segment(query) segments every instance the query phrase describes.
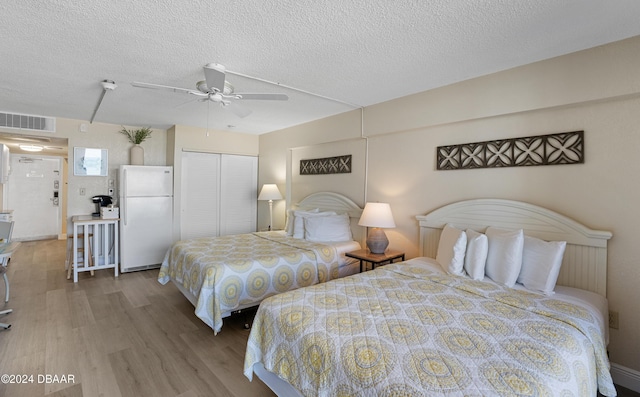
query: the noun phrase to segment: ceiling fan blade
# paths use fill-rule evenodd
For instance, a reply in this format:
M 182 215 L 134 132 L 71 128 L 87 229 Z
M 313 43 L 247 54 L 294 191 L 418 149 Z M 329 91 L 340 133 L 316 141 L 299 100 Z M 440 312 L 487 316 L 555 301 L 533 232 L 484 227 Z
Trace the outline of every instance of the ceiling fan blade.
M 278 100 L 285 101 L 290 98 L 285 94 L 275 93 L 234 93 L 234 95 L 240 96 L 242 100 Z
M 235 114 L 237 116 L 241 118 L 245 118 L 253 112 L 251 110 L 239 104 L 232 101 L 233 102 L 220 102 L 224 109 L 228 110 Z
M 213 63 L 209 63 L 203 67 L 206 83 L 209 88 L 218 92 L 224 92 L 225 80 L 225 70 L 224 66 L 217 64 Z
M 131 84 L 132 86 L 140 88 L 155 89 L 168 91 L 180 93 L 184 93 L 198 95 L 203 94 L 195 90 L 176 87 L 161 85 L 148 83 L 138 82 L 132 82 Z

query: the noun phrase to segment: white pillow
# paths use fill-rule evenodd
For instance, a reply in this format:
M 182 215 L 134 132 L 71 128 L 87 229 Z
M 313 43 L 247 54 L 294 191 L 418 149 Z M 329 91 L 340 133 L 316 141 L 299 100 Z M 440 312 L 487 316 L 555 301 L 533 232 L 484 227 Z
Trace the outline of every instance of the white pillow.
M 348 214 L 339 214 L 341 215 L 321 216 L 308 217 L 304 219 L 305 236 L 305 240 L 311 241 L 334 242 L 353 241 L 350 225 L 350 220 Z
M 488 239 L 486 235 L 471 229 L 466 229 L 467 241 L 467 245 L 464 263 L 464 269 L 469 276 L 474 280 L 482 280 L 485 275 L 485 267 L 488 251 Z
M 294 211 L 293 213 L 295 217 L 294 219 L 293 236 L 294 238 L 303 239 L 304 237 L 304 219 L 309 217 L 322 216 L 336 215 L 336 212 L 319 212 L 319 209 L 315 209 L 311 211 Z
M 465 232 L 456 228 L 448 224 L 443 229 L 440 238 L 436 257 L 436 261 L 441 265 L 444 270 L 451 274 L 458 275 L 464 275 L 464 262 L 467 240 Z
M 555 286 L 561 266 L 566 245 L 566 241 L 546 241 L 533 237 L 525 236 L 522 263 L 522 267 L 517 282 L 522 284 L 528 289 L 540 291 L 548 295 L 553 294 Z
M 307 214 L 312 214 L 320 212 L 319 207 L 315 209 L 306 211 L 298 210 L 291 210 L 291 226 L 290 224 L 291 232 L 291 236 L 296 236 L 296 231 L 297 229 L 299 238 L 303 238 L 304 232 L 304 221 L 303 216 Z
M 293 234 L 295 215 L 293 210 L 289 209 L 286 213 L 286 218 L 285 229 L 286 233 L 288 236 L 292 236 Z
M 486 233 L 488 240 L 488 252 L 485 267 L 485 275 L 497 282 L 512 288 L 515 285 L 521 269 L 524 240 L 523 230 L 521 229 L 516 231 L 499 229 L 494 227 L 488 227 Z

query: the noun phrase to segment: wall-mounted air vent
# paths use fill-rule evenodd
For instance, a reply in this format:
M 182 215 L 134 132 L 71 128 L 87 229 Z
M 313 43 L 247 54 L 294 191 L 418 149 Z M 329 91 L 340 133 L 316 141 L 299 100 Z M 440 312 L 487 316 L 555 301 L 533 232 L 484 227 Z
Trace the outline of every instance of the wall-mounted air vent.
M 0 112 L 0 127 L 47 132 L 55 132 L 55 118 L 31 115 L 12 113 Z

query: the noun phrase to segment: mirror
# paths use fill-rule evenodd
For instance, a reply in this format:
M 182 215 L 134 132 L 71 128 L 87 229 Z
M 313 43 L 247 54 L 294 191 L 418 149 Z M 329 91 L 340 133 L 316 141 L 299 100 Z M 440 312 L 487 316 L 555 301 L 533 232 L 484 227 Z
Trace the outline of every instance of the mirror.
M 108 176 L 108 153 L 107 149 L 74 147 L 74 175 L 79 176 Z

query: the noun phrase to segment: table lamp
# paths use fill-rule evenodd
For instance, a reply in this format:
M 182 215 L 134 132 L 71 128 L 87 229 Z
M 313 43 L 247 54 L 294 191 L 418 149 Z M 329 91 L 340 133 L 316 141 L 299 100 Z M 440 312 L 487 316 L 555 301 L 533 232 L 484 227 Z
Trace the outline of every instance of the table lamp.
M 387 247 L 389 242 L 382 228 L 392 228 L 396 227 L 390 207 L 389 203 L 375 203 L 367 202 L 359 220 L 358 225 L 372 228 L 369 232 L 366 240 L 366 244 L 371 253 L 378 254 L 384 253 Z
M 269 225 L 268 230 L 272 230 L 272 226 L 273 222 L 272 215 L 273 200 L 280 200 L 283 198 L 276 184 L 264 184 L 257 199 L 263 201 L 268 199 L 269 205 L 270 221 Z

